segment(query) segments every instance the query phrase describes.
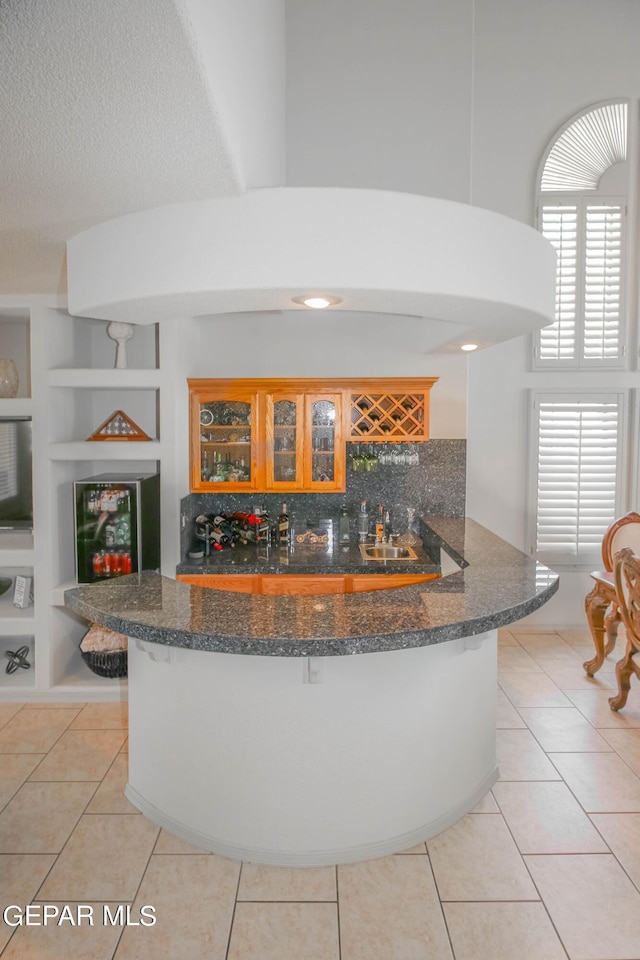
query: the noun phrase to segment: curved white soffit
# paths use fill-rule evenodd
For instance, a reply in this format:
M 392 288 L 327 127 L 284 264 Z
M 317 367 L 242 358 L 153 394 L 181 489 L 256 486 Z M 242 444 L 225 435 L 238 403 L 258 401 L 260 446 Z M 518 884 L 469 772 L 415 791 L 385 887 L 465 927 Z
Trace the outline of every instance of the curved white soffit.
M 555 251 L 537 230 L 498 214 L 459 203 L 417 195 L 361 189 L 323 188 L 277 188 L 254 191 L 235 197 L 166 206 L 118 218 L 90 228 L 68 241 L 68 301 L 71 314 L 143 324 L 179 317 L 267 310 L 298 310 L 319 314 L 291 301 L 295 295 L 328 294 L 341 298 L 338 310 L 410 315 L 447 321 L 463 327 L 466 340 L 472 335 L 484 344 L 498 342 L 544 326 L 554 320 Z

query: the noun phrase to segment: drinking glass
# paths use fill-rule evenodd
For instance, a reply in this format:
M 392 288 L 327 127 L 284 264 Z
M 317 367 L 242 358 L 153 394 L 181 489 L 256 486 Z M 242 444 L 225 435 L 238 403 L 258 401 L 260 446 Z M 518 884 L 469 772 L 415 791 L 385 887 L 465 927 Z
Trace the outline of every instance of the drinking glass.
M 419 536 L 414 533 L 413 528 L 415 517 L 415 508 L 409 506 L 407 509 L 408 527 L 407 532 L 400 537 L 398 542 L 403 545 L 408 546 L 418 546 L 422 542 Z
M 351 455 L 351 467 L 354 472 L 358 472 L 364 469 L 364 461 L 362 451 L 359 444 L 353 448 Z
M 374 453 L 371 445 L 370 444 L 368 450 L 364 457 L 364 467 L 367 472 L 375 472 L 378 468 L 378 456 Z

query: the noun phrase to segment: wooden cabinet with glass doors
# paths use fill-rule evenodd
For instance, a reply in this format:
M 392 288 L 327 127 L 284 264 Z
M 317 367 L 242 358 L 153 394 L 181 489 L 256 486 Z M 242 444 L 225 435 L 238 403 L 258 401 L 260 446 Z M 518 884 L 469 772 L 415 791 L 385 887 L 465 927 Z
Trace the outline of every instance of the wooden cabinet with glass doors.
M 257 393 L 236 383 L 221 390 L 204 387 L 209 381 L 196 381 L 200 386 L 190 388 L 191 490 L 205 490 L 218 488 L 222 485 L 226 490 L 247 491 L 257 490 L 259 451 Z
M 213 491 L 342 491 L 346 486 L 345 465 L 346 454 L 343 397 L 341 390 L 322 392 L 322 381 L 270 380 L 241 381 L 207 380 L 190 380 L 191 490 L 196 492 Z
M 429 439 L 429 394 L 437 378 L 370 380 L 255 379 L 229 380 L 190 379 L 190 465 L 191 490 L 195 492 L 230 491 L 330 492 L 346 490 L 346 442 L 422 443 Z

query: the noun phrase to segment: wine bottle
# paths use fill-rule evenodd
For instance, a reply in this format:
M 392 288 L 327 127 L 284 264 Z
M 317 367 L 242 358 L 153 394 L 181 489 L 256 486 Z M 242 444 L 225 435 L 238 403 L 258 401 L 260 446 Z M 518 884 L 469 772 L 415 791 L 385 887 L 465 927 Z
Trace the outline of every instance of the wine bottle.
M 278 538 L 280 543 L 285 545 L 288 543 L 289 531 L 289 517 L 287 511 L 287 504 L 283 502 L 281 512 L 278 518 Z

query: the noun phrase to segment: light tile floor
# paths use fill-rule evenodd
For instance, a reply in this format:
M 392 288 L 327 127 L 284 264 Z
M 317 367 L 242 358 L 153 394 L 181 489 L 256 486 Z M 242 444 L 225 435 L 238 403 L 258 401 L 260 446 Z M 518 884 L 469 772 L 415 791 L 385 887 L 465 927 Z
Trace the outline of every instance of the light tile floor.
M 614 689 L 613 656 L 594 680 L 586 679 L 581 662 L 593 655 L 587 630 L 533 632 L 514 629 L 499 631 L 498 754 L 502 778 L 474 811 L 445 832 L 403 854 L 357 864 L 301 870 L 236 863 L 191 847 L 148 822 L 123 796 L 126 773 L 126 707 L 118 704 L 0 704 L 0 906 L 27 903 L 92 908 L 94 924 L 9 926 L 0 919 L 0 956 L 6 960 L 327 960 L 640 960 L 640 685 L 634 680 L 626 709 L 615 715 L 606 701 Z M 119 905 L 130 906 L 130 921 L 139 921 L 144 905 L 155 906 L 156 926 L 103 924 L 105 904 L 116 918 Z

